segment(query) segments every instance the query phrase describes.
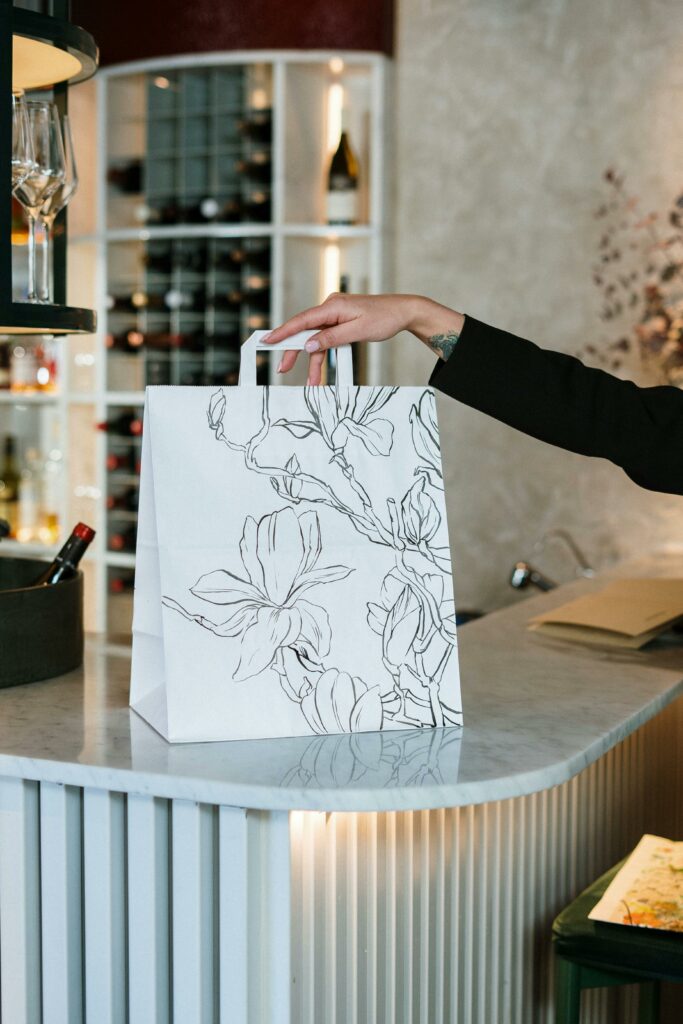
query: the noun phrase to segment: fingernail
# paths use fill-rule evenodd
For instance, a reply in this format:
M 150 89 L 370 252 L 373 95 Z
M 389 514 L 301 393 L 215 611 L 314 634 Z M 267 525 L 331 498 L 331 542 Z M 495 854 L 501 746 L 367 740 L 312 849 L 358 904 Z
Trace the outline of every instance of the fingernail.
M 307 380 L 307 386 L 312 386 L 312 381 L 310 377 Z
M 283 360 L 281 360 L 277 368 L 277 373 L 281 373 L 283 368 Z
M 320 348 L 320 343 L 316 338 L 312 338 L 305 342 L 305 350 L 310 353 L 318 351 Z

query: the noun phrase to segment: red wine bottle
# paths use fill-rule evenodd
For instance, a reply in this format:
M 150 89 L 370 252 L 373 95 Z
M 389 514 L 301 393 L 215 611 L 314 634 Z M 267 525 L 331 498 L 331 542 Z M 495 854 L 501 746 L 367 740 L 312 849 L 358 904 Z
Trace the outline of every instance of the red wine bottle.
M 139 474 L 140 469 L 139 464 L 139 460 L 136 451 L 132 450 L 126 453 L 109 453 L 106 458 L 106 468 L 108 472 L 125 471 L 131 474 Z
M 78 565 L 81 559 L 95 535 L 95 530 L 83 523 L 79 522 L 68 539 L 55 558 L 33 582 L 32 586 L 51 585 L 75 577 L 78 571 Z
M 112 551 L 135 552 L 137 530 L 135 526 L 131 526 L 125 529 L 111 533 L 109 539 L 109 547 Z
M 127 573 L 117 576 L 111 577 L 109 581 L 109 590 L 111 594 L 122 594 L 134 590 L 134 573 Z
M 237 122 L 237 129 L 242 136 L 259 142 L 270 142 L 272 135 L 272 114 L 270 109 L 251 110 L 245 118 Z
M 133 412 L 125 412 L 112 419 L 97 424 L 97 429 L 110 433 L 118 435 L 126 435 L 141 436 L 143 427 L 142 419 Z
M 132 486 L 115 495 L 111 494 L 107 497 L 106 504 L 107 510 L 117 510 L 134 512 L 138 510 L 139 495 L 139 491 L 136 486 Z

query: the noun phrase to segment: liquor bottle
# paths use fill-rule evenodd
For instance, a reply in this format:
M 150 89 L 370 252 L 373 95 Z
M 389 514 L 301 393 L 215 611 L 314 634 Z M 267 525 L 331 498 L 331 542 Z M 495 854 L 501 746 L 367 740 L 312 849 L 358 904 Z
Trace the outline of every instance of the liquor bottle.
M 122 453 L 111 452 L 106 456 L 105 465 L 108 472 L 125 472 L 132 475 L 139 475 L 140 469 L 140 461 L 138 455 L 133 449 L 128 452 Z
M 107 496 L 106 505 L 107 509 L 111 511 L 117 510 L 121 511 L 134 512 L 138 510 L 139 494 L 139 488 L 132 486 L 115 495 L 111 494 Z
M 130 526 L 125 529 L 111 533 L 109 537 L 109 549 L 114 551 L 129 552 L 135 552 L 137 530 L 136 526 Z
M 270 142 L 272 137 L 272 111 L 268 109 L 251 110 L 247 116 L 237 122 L 237 129 L 242 136 L 257 142 Z
M 29 392 L 35 390 L 36 384 L 37 365 L 35 348 L 30 345 L 17 344 L 11 347 L 10 362 L 10 390 L 18 392 Z
M 27 543 L 40 538 L 40 532 L 41 478 L 43 471 L 38 452 L 35 448 L 30 448 L 25 453 L 24 465 L 20 476 L 17 512 L 17 538 L 20 542 Z
M 327 223 L 333 225 L 352 225 L 358 221 L 358 198 L 359 168 L 357 158 L 350 144 L 347 131 L 343 125 L 339 143 L 330 163 L 327 182 Z
M 3 457 L 0 467 L 0 517 L 8 522 L 10 526 L 10 536 L 15 537 L 17 527 L 20 478 L 19 468 L 16 457 L 16 442 L 13 436 L 7 435 L 4 440 Z
M 133 194 L 142 192 L 142 174 L 143 168 L 141 159 L 133 159 L 123 163 L 108 168 L 107 175 L 107 181 L 123 194 Z
M 113 434 L 123 436 L 130 435 L 139 437 L 142 433 L 143 424 L 141 418 L 133 412 L 122 412 L 121 414 L 109 420 L 101 422 L 96 425 L 99 430 Z
M 77 574 L 80 561 L 95 535 L 95 530 L 80 521 L 75 527 L 72 533 L 53 561 L 33 582 L 34 586 L 55 584 L 72 578 Z
M 43 343 L 38 344 L 35 349 L 36 367 L 36 373 L 35 386 L 38 391 L 54 391 L 56 387 L 57 367 L 55 344 L 53 339 L 46 338 Z
M 108 333 L 105 340 L 105 344 L 108 349 L 119 352 L 132 353 L 139 352 L 143 345 L 145 336 L 142 332 L 135 330 L 129 330 L 118 334 Z
M 109 582 L 109 592 L 114 595 L 117 595 L 132 591 L 134 588 L 134 573 L 130 572 L 110 577 Z

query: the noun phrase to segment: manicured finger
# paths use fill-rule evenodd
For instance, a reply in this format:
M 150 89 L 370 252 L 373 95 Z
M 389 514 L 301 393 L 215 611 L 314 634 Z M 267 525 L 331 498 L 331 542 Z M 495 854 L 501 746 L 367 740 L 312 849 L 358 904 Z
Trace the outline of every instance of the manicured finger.
M 359 320 L 351 320 L 351 321 L 321 330 L 306 341 L 305 350 L 310 353 L 321 351 L 364 340 L 364 332 L 359 326 Z
M 283 354 L 277 369 L 277 373 L 287 373 L 293 368 L 296 362 L 299 352 L 295 350 L 287 350 L 283 352 Z
M 325 361 L 325 351 L 311 355 L 309 361 L 309 367 L 307 384 L 312 386 L 319 385 L 322 379 L 322 368 Z
M 281 341 L 301 331 L 313 329 L 324 326 L 330 322 L 329 311 L 322 306 L 317 306 L 306 310 L 290 318 L 263 338 L 264 343 L 271 344 Z

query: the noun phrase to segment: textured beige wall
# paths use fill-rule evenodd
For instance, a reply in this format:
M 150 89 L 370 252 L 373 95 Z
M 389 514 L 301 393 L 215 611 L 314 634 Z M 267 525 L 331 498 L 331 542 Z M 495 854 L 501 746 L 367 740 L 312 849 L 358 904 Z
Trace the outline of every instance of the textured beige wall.
M 683 185 L 683 4 L 672 0 L 399 0 L 396 100 L 397 241 L 395 275 L 397 290 L 423 293 L 549 347 L 573 352 L 586 340 L 606 337 L 589 271 L 596 251 L 598 225 L 592 214 L 603 192 L 601 177 L 606 166 L 617 163 L 652 208 L 663 208 Z M 537 442 L 445 398 L 439 404 L 459 605 L 493 608 L 515 598 L 506 581 L 513 561 L 531 556 L 550 574 L 569 579 L 573 564 L 556 549 L 534 556 L 534 545 L 546 529 L 568 527 L 597 567 L 683 540 L 683 498 L 655 495 L 635 487 L 618 468 L 602 461 L 584 459 Z M 411 340 L 400 340 L 394 350 L 394 378 L 404 384 L 425 379 L 432 362 L 426 350 Z M 533 401 L 532 391 L 519 395 L 520 402 Z

